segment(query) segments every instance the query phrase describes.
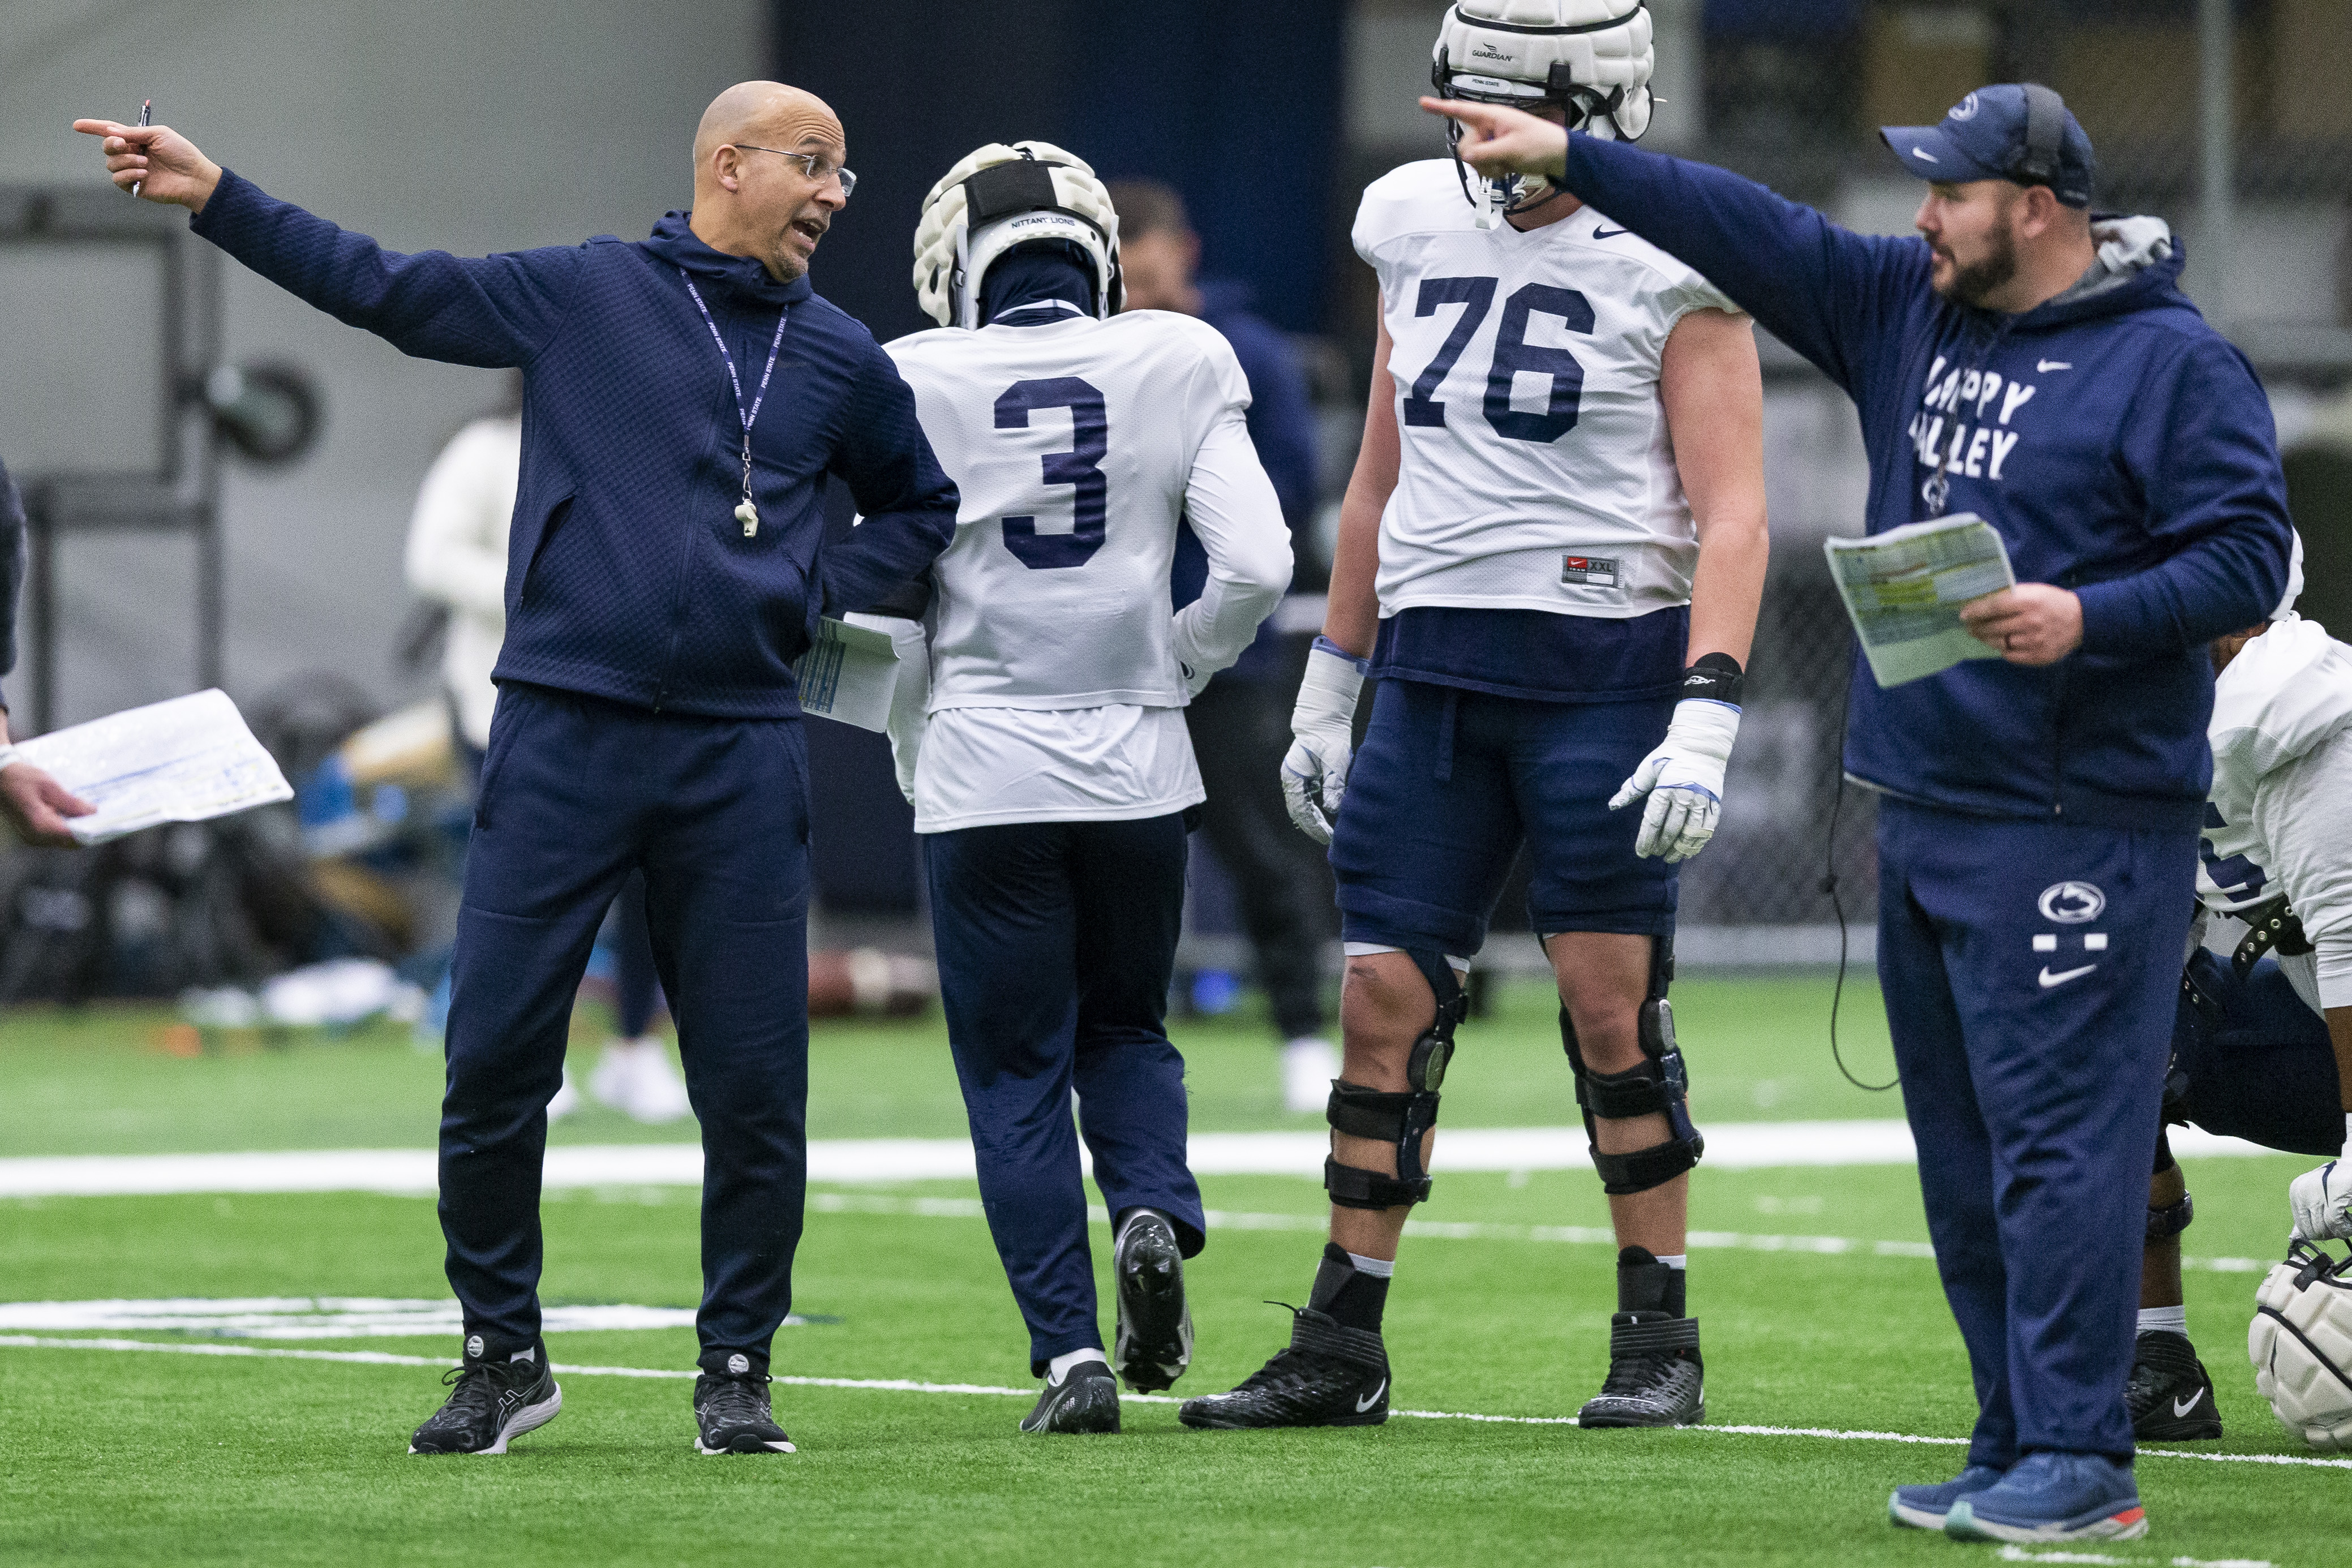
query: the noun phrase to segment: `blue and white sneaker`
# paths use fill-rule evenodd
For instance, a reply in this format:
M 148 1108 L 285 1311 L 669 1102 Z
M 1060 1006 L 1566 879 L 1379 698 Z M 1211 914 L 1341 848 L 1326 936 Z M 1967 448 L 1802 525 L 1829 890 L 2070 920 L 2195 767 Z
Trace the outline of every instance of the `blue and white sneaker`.
M 1943 1531 L 1948 1511 L 1956 1501 L 1990 1488 L 2001 1479 L 2003 1471 L 1990 1466 L 1970 1464 L 1953 1480 L 1936 1484 L 1918 1484 L 1898 1487 L 1890 1495 L 1888 1505 L 1889 1521 L 1895 1525 L 1933 1531 Z
M 2130 1466 L 2099 1455 L 2040 1451 L 2026 1456 L 1994 1486 L 1952 1502 L 1946 1516 L 1945 1531 L 1951 1538 L 2030 1543 L 2089 1540 L 2126 1540 L 2143 1537 L 2148 1525 Z

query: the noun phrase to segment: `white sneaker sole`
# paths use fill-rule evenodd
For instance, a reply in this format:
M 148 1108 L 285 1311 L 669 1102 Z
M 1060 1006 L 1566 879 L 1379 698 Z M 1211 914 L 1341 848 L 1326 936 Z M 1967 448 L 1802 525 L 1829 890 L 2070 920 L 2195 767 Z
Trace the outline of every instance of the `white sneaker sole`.
M 1946 1524 L 1946 1534 L 1958 1540 L 1979 1539 L 2021 1544 L 2039 1544 L 2102 1540 L 2134 1540 L 2145 1537 L 2148 1524 L 2144 1508 L 2137 1504 L 2120 1512 L 2077 1525 L 2056 1523 L 2034 1525 L 2013 1525 L 1976 1518 L 1966 1498 L 1955 1503 Z
M 708 1457 L 750 1455 L 753 1450 L 740 1450 L 733 1448 L 715 1448 L 704 1446 L 698 1435 L 694 1445 L 698 1454 Z M 759 1450 L 781 1453 L 793 1453 L 797 1451 L 794 1444 L 788 1441 L 763 1443 Z

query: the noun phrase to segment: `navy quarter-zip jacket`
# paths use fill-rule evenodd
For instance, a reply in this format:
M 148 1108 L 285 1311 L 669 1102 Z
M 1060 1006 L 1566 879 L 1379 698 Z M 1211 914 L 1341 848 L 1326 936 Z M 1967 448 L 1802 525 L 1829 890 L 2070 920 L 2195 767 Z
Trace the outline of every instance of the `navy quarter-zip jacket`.
M 920 430 L 911 392 L 864 326 L 814 293 L 806 277 L 779 284 L 758 260 L 714 252 L 672 211 L 642 243 L 599 235 L 580 245 L 461 259 L 440 252 L 398 254 L 284 202 L 227 171 L 191 227 L 262 276 L 344 322 L 375 332 L 412 357 L 523 371 L 522 463 L 506 579 L 507 636 L 493 675 L 658 709 L 725 718 L 797 716 L 792 663 L 809 644 L 820 613 L 862 609 L 920 573 L 952 538 L 959 498 Z M 732 355 L 749 409 L 782 310 L 790 317 L 751 442 L 757 533 L 747 538 L 740 522 L 741 425 L 723 361 L 684 280 L 691 275 Z M 824 546 L 822 497 L 828 473 L 845 481 L 866 520 L 845 542 Z
M 2042 669 L 1979 660 L 1885 691 L 1855 653 L 1845 767 L 1857 780 L 1927 804 L 1974 813 L 2130 827 L 2195 829 L 2209 784 L 2210 639 L 2264 621 L 2284 591 L 2292 537 L 2270 405 L 2250 365 L 2178 289 L 2183 250 L 2115 281 L 2011 317 L 1948 302 L 1935 293 L 1924 239 L 1863 236 L 1727 171 L 1572 135 L 1565 185 L 1617 223 L 1691 265 L 1845 390 L 1857 406 L 1871 465 L 1869 533 L 1950 513 L 1977 512 L 2000 530 L 2020 581 L 2058 584 L 2080 595 L 2084 641 L 2074 655 Z

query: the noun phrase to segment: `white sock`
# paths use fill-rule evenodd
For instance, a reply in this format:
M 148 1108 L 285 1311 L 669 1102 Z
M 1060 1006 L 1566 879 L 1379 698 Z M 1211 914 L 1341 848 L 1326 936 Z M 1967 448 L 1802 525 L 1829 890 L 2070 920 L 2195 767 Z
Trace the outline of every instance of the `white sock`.
M 1395 1262 L 1359 1255 L 1349 1252 L 1348 1256 L 1351 1266 L 1359 1272 L 1373 1277 L 1387 1279 L 1391 1278 L 1395 1270 Z
M 2185 1304 L 2164 1307 L 2144 1307 L 2137 1310 L 2137 1332 L 2164 1331 L 2186 1336 Z
M 1050 1385 L 1059 1386 L 1074 1368 L 1090 1361 L 1108 1364 L 1105 1352 L 1097 1347 L 1076 1350 L 1055 1356 L 1049 1361 L 1048 1380 Z
M 1673 1270 L 1684 1271 L 1686 1268 L 1686 1254 L 1659 1256 L 1656 1260 Z

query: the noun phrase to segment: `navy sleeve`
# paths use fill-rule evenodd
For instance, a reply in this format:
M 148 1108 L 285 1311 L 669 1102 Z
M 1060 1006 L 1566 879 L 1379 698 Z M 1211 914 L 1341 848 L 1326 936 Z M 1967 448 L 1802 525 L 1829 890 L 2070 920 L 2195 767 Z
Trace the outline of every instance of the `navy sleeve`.
M 866 338 L 865 364 L 846 412 L 844 435 L 828 470 L 844 480 L 865 520 L 824 550 L 820 570 L 824 613 L 835 615 L 871 610 L 925 570 L 953 539 L 961 496 L 945 474 L 919 424 L 914 396 L 888 355 Z
M 15 629 L 17 601 L 26 570 L 26 515 L 17 491 L 4 465 L 0 463 L 0 676 L 14 671 L 16 655 Z M 0 712 L 6 712 L 5 695 L 0 695 Z
M 1897 346 L 1906 312 L 1927 287 L 1928 254 L 1923 241 L 1859 235 L 1749 180 L 1706 164 L 1665 156 L 1580 133 L 1571 133 L 1565 185 L 1617 223 L 1697 270 L 1771 332 L 1856 396 L 1874 357 Z
M 373 331 L 413 357 L 490 368 L 526 366 L 554 336 L 584 253 L 579 246 L 509 253 L 484 258 L 459 258 L 436 250 L 404 256 L 268 194 L 226 168 L 218 186 L 190 226 L 258 274 L 347 324 Z
M 1295 348 L 1271 324 L 1251 319 L 1246 325 L 1218 323 L 1234 347 L 1251 391 L 1252 403 L 1246 414 L 1247 431 L 1276 494 L 1285 519 L 1295 534 L 1310 522 L 1319 496 L 1316 423 L 1305 372 Z
M 2128 421 L 2124 457 L 2144 491 L 2147 528 L 2168 556 L 2150 570 L 2079 589 L 2084 652 L 2124 656 L 2155 656 L 2177 652 L 2265 621 L 2284 592 L 2293 534 L 2270 404 L 2250 365 L 2227 340 L 2210 336 L 2197 341 L 2139 394 Z

